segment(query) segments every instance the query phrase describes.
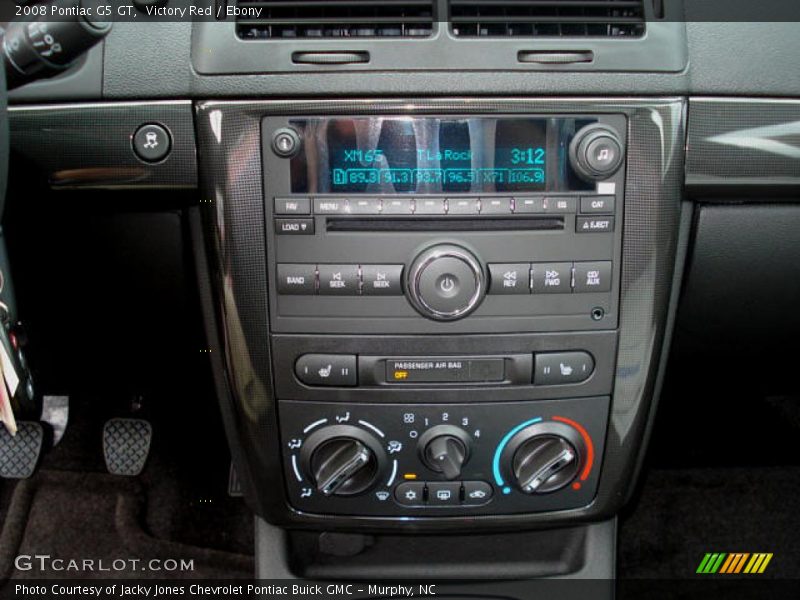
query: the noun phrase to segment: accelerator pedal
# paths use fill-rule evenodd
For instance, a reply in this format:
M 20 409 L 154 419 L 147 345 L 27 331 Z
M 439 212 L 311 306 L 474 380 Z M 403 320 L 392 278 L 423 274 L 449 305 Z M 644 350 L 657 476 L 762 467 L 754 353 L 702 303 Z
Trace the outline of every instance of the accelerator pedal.
M 17 431 L 15 436 L 11 435 L 4 426 L 0 425 L 0 477 L 10 479 L 27 479 L 33 474 L 39 461 L 42 450 L 44 435 L 44 431 L 40 423 L 31 421 L 17 421 Z
M 149 454 L 153 432 L 151 424 L 147 420 L 126 418 L 112 418 L 105 423 L 103 431 L 103 448 L 105 461 L 107 469 L 111 474 L 126 476 L 137 476 L 142 472 Z

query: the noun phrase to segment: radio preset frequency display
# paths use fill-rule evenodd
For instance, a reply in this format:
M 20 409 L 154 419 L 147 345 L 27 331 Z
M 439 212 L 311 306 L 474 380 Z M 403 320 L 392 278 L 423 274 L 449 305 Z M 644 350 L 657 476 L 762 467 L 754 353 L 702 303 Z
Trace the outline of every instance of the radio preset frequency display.
M 498 118 L 366 118 L 325 118 L 293 119 L 288 122 L 302 141 L 302 149 L 291 159 L 292 193 L 327 193 L 350 194 L 381 193 L 467 193 L 545 191 L 563 188 L 568 172 L 558 169 L 564 155 L 554 142 L 587 122 L 574 120 L 518 117 Z

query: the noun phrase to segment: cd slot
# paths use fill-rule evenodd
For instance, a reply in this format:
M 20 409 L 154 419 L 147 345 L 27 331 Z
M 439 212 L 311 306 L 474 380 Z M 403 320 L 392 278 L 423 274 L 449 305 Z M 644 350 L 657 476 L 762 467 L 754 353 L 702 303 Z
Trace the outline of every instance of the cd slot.
M 555 231 L 564 230 L 564 216 L 532 217 L 490 217 L 482 216 L 477 218 L 429 217 L 385 218 L 380 217 L 374 218 L 328 217 L 326 221 L 326 231 L 331 232 L 381 232 L 390 231 L 413 232 L 448 231 Z

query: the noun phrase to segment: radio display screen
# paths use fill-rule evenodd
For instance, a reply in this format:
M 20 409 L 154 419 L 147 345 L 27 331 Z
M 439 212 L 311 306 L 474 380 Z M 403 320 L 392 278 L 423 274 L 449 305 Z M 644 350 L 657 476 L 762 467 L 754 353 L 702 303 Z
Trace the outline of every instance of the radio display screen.
M 307 118 L 290 120 L 290 126 L 296 129 L 302 139 L 301 151 L 291 159 L 291 189 L 293 193 L 361 194 L 530 192 L 563 189 L 567 175 L 566 134 L 575 130 L 575 120 L 560 118 L 492 117 L 359 117 L 353 118 Z

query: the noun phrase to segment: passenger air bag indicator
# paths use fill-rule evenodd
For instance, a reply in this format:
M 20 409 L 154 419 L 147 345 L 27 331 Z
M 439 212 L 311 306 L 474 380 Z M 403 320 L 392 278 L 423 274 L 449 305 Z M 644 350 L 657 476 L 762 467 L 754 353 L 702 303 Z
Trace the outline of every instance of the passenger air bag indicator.
M 390 383 L 461 383 L 502 382 L 505 378 L 505 371 L 504 358 L 486 358 L 476 359 L 453 357 L 425 358 L 386 359 L 386 381 Z

